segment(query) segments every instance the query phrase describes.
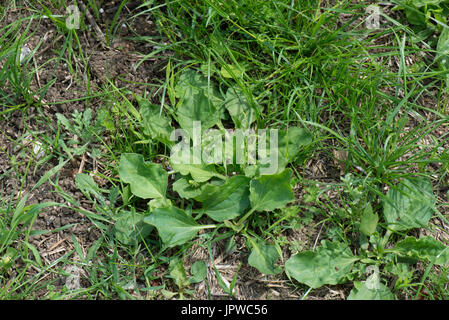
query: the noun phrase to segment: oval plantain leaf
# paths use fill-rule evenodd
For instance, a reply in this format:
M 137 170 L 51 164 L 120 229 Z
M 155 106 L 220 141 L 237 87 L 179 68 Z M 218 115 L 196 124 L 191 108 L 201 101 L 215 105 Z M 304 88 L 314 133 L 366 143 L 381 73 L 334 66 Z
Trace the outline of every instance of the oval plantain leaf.
M 119 215 L 116 219 L 113 230 L 116 238 L 122 243 L 128 245 L 132 244 L 137 243 L 143 238 L 149 235 L 153 228 L 153 227 L 147 224 L 143 223 L 144 215 L 139 213 L 135 212 L 135 210 L 131 211 L 121 210 Z
M 198 283 L 203 281 L 207 276 L 207 267 L 205 262 L 203 261 L 196 261 L 192 266 L 189 272 L 193 275 L 192 276 L 189 280 L 190 283 Z
M 360 231 L 367 236 L 369 236 L 375 232 L 378 222 L 378 215 L 374 213 L 372 209 L 371 204 L 368 204 L 363 213 L 361 218 Z
M 397 231 L 404 231 L 414 228 L 418 228 L 426 226 L 428 222 L 433 215 L 433 209 L 436 202 L 431 182 L 427 179 L 419 177 L 415 178 L 405 179 L 401 184 L 390 189 L 387 193 L 383 203 L 383 211 L 386 221 L 390 229 Z
M 254 240 L 250 238 L 248 238 L 252 246 L 251 253 L 248 259 L 248 264 L 253 267 L 259 270 L 263 274 L 278 274 L 282 269 L 278 266 L 274 266 L 279 257 L 278 251 L 276 249 L 274 245 L 270 245 L 258 240 Z
M 215 170 L 214 165 L 198 164 L 177 164 L 170 160 L 170 164 L 173 170 L 180 173 L 185 176 L 190 174 L 194 181 L 199 183 L 207 181 L 213 177 L 219 176 Z
M 156 227 L 161 238 L 164 244 L 169 247 L 173 247 L 179 245 L 181 245 L 194 238 L 199 230 L 207 228 L 214 228 L 214 225 L 200 225 L 196 223 L 196 221 L 183 210 L 175 207 L 171 207 L 167 208 L 157 208 L 148 216 L 144 218 L 144 222 Z
M 366 284 L 363 282 L 359 288 L 353 288 L 346 300 L 394 300 L 395 297 L 388 287 L 383 284 L 379 284 L 379 289 L 372 289 L 368 288 Z
M 144 127 L 145 133 L 153 139 L 157 140 L 167 145 L 171 146 L 174 142 L 170 140 L 170 136 L 173 129 L 170 124 L 171 120 L 162 113 L 160 107 L 151 104 L 148 99 L 138 96 L 136 96 L 140 109 L 140 113 L 142 117 L 142 123 Z
M 314 251 L 307 251 L 299 253 L 291 257 L 285 264 L 285 270 L 287 274 L 297 280 L 298 282 L 303 283 L 313 288 L 318 288 L 326 284 L 336 285 L 342 282 L 351 269 L 354 263 L 358 258 L 354 256 L 347 245 L 340 243 L 333 243 L 323 240 L 322 245 Z
M 206 214 L 214 220 L 220 222 L 233 219 L 241 215 L 249 206 L 249 185 L 250 179 L 244 176 L 233 176 L 226 181 L 223 185 L 219 186 L 211 185 L 207 185 L 201 195 L 202 199 L 206 194 L 207 196 L 203 203 L 203 208 Z
M 193 121 L 201 121 L 201 132 L 211 127 L 221 120 L 223 99 L 221 95 L 208 79 L 199 72 L 192 70 L 185 70 L 181 75 L 175 89 L 175 94 L 179 99 L 176 114 L 177 120 L 181 127 L 189 132 L 192 137 L 193 130 Z
M 205 188 L 201 186 L 193 183 L 189 183 L 189 179 L 185 177 L 180 177 L 180 178 L 176 180 L 172 187 L 173 187 L 173 191 L 177 192 L 181 198 L 188 199 L 194 198 L 198 196 L 202 193 L 202 189 L 204 189 Z
M 397 243 L 395 247 L 391 250 L 396 253 L 403 257 L 424 260 L 426 260 L 435 264 L 444 266 L 449 264 L 449 248 L 439 241 L 429 236 L 427 236 L 417 239 L 414 237 L 407 237 L 403 240 Z
M 254 211 L 271 211 L 275 209 L 284 207 L 287 204 L 295 199 L 294 194 L 290 185 L 290 178 L 292 174 L 291 169 L 286 169 L 282 172 L 274 175 L 264 175 L 259 178 L 251 180 L 250 185 L 250 200 L 251 206 Z
M 190 96 L 185 97 L 181 104 L 178 107 L 176 114 L 177 119 L 180 126 L 184 129 L 193 137 L 193 126 L 195 121 L 201 122 L 201 132 L 203 132 L 207 129 L 212 127 L 220 121 L 221 115 L 217 108 L 213 105 L 204 93 L 201 90 L 200 92 L 193 94 Z
M 163 198 L 165 197 L 168 181 L 168 174 L 159 164 L 153 163 L 146 163 L 142 155 L 140 154 L 126 153 L 121 155 L 120 161 L 119 174 L 121 180 L 126 183 L 129 183 L 133 194 L 141 198 L 147 199 L 148 198 Z
M 227 90 L 225 100 L 225 107 L 228 111 L 234 123 L 236 128 L 246 129 L 250 128 L 252 123 L 256 120 L 256 113 L 252 106 L 250 105 L 241 89 L 236 87 L 232 87 Z

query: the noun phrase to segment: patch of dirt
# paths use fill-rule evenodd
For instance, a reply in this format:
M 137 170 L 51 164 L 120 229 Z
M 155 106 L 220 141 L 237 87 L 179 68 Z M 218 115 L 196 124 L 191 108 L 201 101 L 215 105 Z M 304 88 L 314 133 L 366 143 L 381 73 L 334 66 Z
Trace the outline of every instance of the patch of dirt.
M 101 100 L 97 98 L 86 100 L 84 96 L 100 91 L 103 85 L 107 85 L 107 79 L 111 80 L 117 88 L 125 87 L 134 93 L 141 94 L 148 89 L 148 84 L 163 78 L 165 72 L 161 71 L 166 62 L 154 58 L 146 60 L 137 67 L 142 57 L 137 51 L 148 54 L 152 48 L 142 45 L 138 46 L 135 41 L 125 40 L 133 33 L 127 28 L 146 29 L 143 35 L 154 34 L 154 23 L 150 23 L 142 17 L 134 20 L 133 24 L 122 28 L 110 47 L 99 43 L 92 32 L 79 32 L 79 38 L 85 60 L 81 60 L 79 54 L 71 55 L 65 50 L 64 59 L 57 63 L 61 48 L 66 45 L 65 38 L 50 20 L 32 21 L 28 33 L 32 35 L 23 44 L 31 50 L 36 50 L 28 65 L 23 67 L 31 71 L 37 68 L 30 87 L 35 99 L 34 104 L 25 109 L 12 112 L 0 117 L 2 124 L 0 142 L 0 199 L 18 201 L 24 194 L 28 195 L 27 205 L 53 202 L 68 205 L 67 201 L 47 182 L 34 189 L 33 188 L 48 171 L 59 164 L 58 155 L 54 153 L 51 159 L 40 164 L 33 150 L 33 144 L 22 137 L 27 134 L 34 133 L 33 141 L 55 140 L 56 131 L 45 129 L 46 123 L 56 125 L 56 113 L 60 113 L 70 120 L 75 110 L 84 111 L 88 102 L 94 112 L 100 106 Z M 49 206 L 41 210 L 33 226 L 33 230 L 48 230 L 52 232 L 30 237 L 29 242 L 36 247 L 45 265 L 49 265 L 74 249 L 72 236 L 76 239 L 85 253 L 100 236 L 100 232 L 85 215 L 68 207 Z M 85 210 L 94 211 L 92 205 L 75 186 L 74 177 L 80 168 L 81 157 L 75 157 L 51 178 L 64 192 Z M 68 282 L 76 286 L 83 286 L 83 276 L 87 277 L 86 271 L 79 268 L 73 277 L 57 279 L 54 274 L 45 275 L 47 280 L 55 280 L 56 291 Z M 25 7 L 9 11 L 1 25 L 9 24 L 31 14 Z M 110 2 L 105 11 L 105 21 L 114 16 L 114 3 Z M 54 230 L 72 224 L 70 228 L 55 232 Z M 88 159 L 85 169 L 91 169 L 91 164 Z M 40 294 L 44 297 L 48 293 L 43 290 Z M 36 104 L 42 104 L 43 108 L 35 108 Z M 78 260 L 76 253 L 71 259 Z M 66 14 L 62 8 L 60 14 Z M 25 31 L 25 23 L 21 30 Z

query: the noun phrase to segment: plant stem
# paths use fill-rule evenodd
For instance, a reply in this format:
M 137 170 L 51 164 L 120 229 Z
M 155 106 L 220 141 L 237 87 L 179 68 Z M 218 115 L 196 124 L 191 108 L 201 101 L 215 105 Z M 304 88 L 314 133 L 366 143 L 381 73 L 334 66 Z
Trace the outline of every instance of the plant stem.
M 236 226 L 238 226 L 236 227 L 242 226 L 242 225 L 256 209 L 256 207 L 253 208 L 246 213 L 238 222 Z
M 391 230 L 387 230 L 387 231 L 381 242 L 381 245 L 382 249 L 381 247 L 382 253 L 392 233 L 392 231 Z
M 197 228 L 202 229 L 210 229 L 215 228 L 218 226 L 214 225 L 202 225 Z

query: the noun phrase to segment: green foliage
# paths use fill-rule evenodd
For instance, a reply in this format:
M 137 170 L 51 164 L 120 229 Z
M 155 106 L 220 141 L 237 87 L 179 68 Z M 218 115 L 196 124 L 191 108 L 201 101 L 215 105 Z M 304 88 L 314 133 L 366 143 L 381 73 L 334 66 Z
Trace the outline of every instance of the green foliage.
M 291 257 L 285 264 L 286 273 L 298 281 L 307 285 L 313 288 L 318 288 L 326 284 L 335 284 L 342 283 L 350 271 L 353 265 L 358 259 L 352 253 L 347 245 L 340 243 L 334 243 L 327 241 L 323 241 L 321 246 L 314 251 L 307 251 L 299 253 Z
M 145 217 L 143 221 L 156 227 L 161 238 L 164 244 L 169 247 L 172 247 L 183 244 L 196 236 L 199 230 L 207 228 L 213 228 L 216 226 L 201 225 L 197 224 L 196 221 L 183 210 L 175 207 L 170 207 L 166 208 L 157 208 L 151 212 L 148 216 Z
M 130 154 L 122 154 L 120 160 L 119 176 L 122 181 L 130 184 L 132 193 L 137 196 L 145 199 L 152 198 L 164 198 L 166 192 L 168 180 L 168 174 L 159 164 L 151 163 L 146 163 L 142 155 L 128 153 Z
M 448 16 L 449 10 L 449 2 L 446 0 L 400 0 L 398 8 L 403 9 L 405 13 L 407 19 L 411 24 L 419 26 L 433 29 L 437 29 L 441 30 L 441 26 L 435 21 L 437 21 L 443 24 L 447 23 L 444 18 Z
M 97 118 L 94 122 L 93 119 L 93 112 L 91 108 L 87 108 L 84 112 L 80 112 L 77 110 L 74 111 L 72 115 L 72 122 L 63 115 L 59 113 L 55 114 L 59 123 L 63 125 L 67 131 L 79 137 L 83 143 L 90 142 L 93 140 L 96 140 L 96 137 L 101 134 L 104 130 L 101 119 Z
M 181 164 L 170 161 L 173 170 L 180 173 L 184 176 L 190 175 L 195 182 L 199 183 L 207 181 L 216 176 L 220 177 L 221 175 L 217 173 L 213 165 L 199 164 L 187 164 L 181 163 Z
M 204 187 L 201 194 L 202 197 L 207 197 L 203 202 L 203 209 L 206 214 L 214 220 L 220 222 L 227 220 L 231 220 L 241 215 L 249 206 L 249 185 L 250 179 L 244 176 L 233 176 L 226 181 L 223 185 L 217 186 L 209 184 Z
M 203 131 L 214 126 L 220 121 L 222 108 L 222 98 L 220 95 L 210 82 L 199 73 L 189 69 L 183 72 L 180 77 L 178 83 L 175 88 L 175 95 L 179 100 L 177 107 L 176 118 L 181 127 L 193 137 L 193 121 L 201 121 L 201 130 Z
M 119 212 L 118 216 L 113 219 L 115 219 L 114 228 L 114 233 L 116 237 L 121 243 L 125 245 L 129 245 L 137 243 L 142 239 L 149 235 L 153 228 L 149 225 L 143 222 L 145 216 L 132 210 L 131 212 L 124 210 Z
M 279 257 L 276 247 L 274 245 L 266 244 L 259 240 L 248 237 L 248 239 L 251 244 L 251 253 L 248 259 L 248 264 L 253 267 L 257 269 L 263 274 L 276 274 L 281 272 L 283 270 L 278 266 L 274 266 Z
M 256 113 L 247 100 L 242 90 L 236 87 L 232 87 L 227 90 L 225 98 L 225 106 L 231 117 L 234 123 L 236 128 L 243 129 L 249 129 L 253 123 L 256 119 Z
M 402 257 L 428 261 L 434 264 L 445 266 L 449 266 L 449 247 L 446 246 L 439 241 L 431 237 L 426 236 L 418 239 L 414 237 L 407 237 L 403 240 L 399 241 L 391 251 L 397 254 Z
M 191 199 L 201 195 L 202 193 L 202 188 L 199 187 L 198 183 L 189 179 L 188 177 L 179 177 L 173 184 L 173 191 L 177 192 L 181 198 L 187 199 Z
M 369 236 L 373 234 L 376 230 L 379 218 L 378 218 L 377 214 L 373 213 L 372 208 L 370 204 L 368 204 L 368 205 L 365 209 L 361 218 L 360 230 L 364 235 Z
M 391 291 L 384 284 L 380 284 L 378 289 L 374 288 L 368 288 L 365 283 L 361 283 L 355 282 L 354 286 L 346 300 L 394 300 L 395 298 Z
M 293 192 L 290 185 L 290 180 L 292 173 L 291 169 L 287 169 L 280 173 L 273 175 L 265 175 L 252 180 L 250 184 L 250 201 L 252 210 L 257 211 L 271 211 L 283 207 L 295 199 Z
M 55 142 L 47 135 L 48 149 L 58 153 L 57 165 L 40 179 L 38 187 L 49 181 L 76 208 L 79 204 L 61 191 L 58 184 L 59 174 L 75 156 L 88 155 L 84 173 L 75 176 L 75 185 L 94 205 L 96 213 L 79 208 L 103 234 L 86 255 L 74 237 L 73 242 L 84 269 L 89 265 L 90 294 L 104 298 L 147 298 L 162 293 L 165 298 L 183 298 L 191 294 L 187 287 L 206 279 L 208 268 L 214 268 L 218 283 L 229 296 L 234 297 L 239 268 L 229 284 L 213 264 L 212 252 L 209 262 L 197 261 L 188 271 L 183 259 L 193 244 L 203 246 L 226 241 L 226 253 L 238 250 L 248 254 L 248 264 L 264 274 L 273 275 L 284 271 L 295 281 L 313 288 L 348 282 L 355 284 L 347 299 L 394 299 L 396 295 L 409 297 L 430 290 L 429 279 L 439 284 L 441 296 L 447 297 L 447 246 L 431 237 L 414 238 L 413 228 L 440 228 L 432 224 L 434 213 L 446 222 L 433 191 L 433 184 L 445 190 L 447 182 L 446 102 L 439 83 L 446 77 L 449 64 L 447 16 L 449 7 L 446 0 L 396 0 L 412 28 L 403 25 L 391 14 L 385 27 L 367 32 L 360 27 L 367 4 L 351 1 L 326 2 L 320 1 L 142 1 L 134 17 L 153 15 L 155 34 L 138 35 L 138 27 L 126 41 L 137 41 L 155 48 L 136 65 L 151 57 L 165 62 L 166 79 L 150 79 L 150 84 L 138 83 L 151 95 L 136 96 L 127 88 L 117 88 L 115 79 L 109 79 L 101 92 L 89 86 L 85 112 L 74 111 L 71 120 L 58 113 Z M 274 174 L 261 174 L 268 165 L 259 160 L 256 164 L 180 164 L 168 156 L 174 145 L 170 135 L 176 127 L 193 134 L 192 121 L 201 121 L 202 133 L 211 128 L 222 133 L 228 129 L 279 129 L 278 168 Z M 0 28 L 0 88 L 1 116 L 29 106 L 42 111 L 35 97 L 44 97 L 52 81 L 42 87 L 31 85 L 45 66 L 34 66 L 39 46 L 22 62 L 19 55 L 32 30 L 19 21 Z M 44 206 L 27 206 L 24 199 L 12 210 L 6 206 L 0 212 L 0 297 L 10 290 L 10 278 L 19 258 L 43 271 L 46 262 L 33 245 L 19 241 L 33 232 L 23 232 Z M 76 32 L 65 30 L 63 20 L 50 15 L 55 11 L 49 3 L 44 12 L 64 35 L 63 45 L 51 47 L 66 64 L 75 82 L 92 76 Z M 122 0 L 106 33 L 107 45 L 111 45 L 125 14 L 127 1 Z M 320 228 L 316 239 L 293 238 L 289 235 L 314 226 Z M 27 19 L 34 21 L 41 19 L 32 1 L 27 1 L 32 8 Z M 415 272 L 417 260 L 430 263 L 424 274 Z M 93 171 L 109 182 L 100 188 L 92 177 Z M 335 150 L 345 154 L 333 169 L 332 158 Z M 369 267 L 376 267 L 382 271 L 365 279 Z M 27 175 L 13 165 L 11 170 L 22 176 L 26 187 Z M 94 114 L 88 105 L 97 104 L 98 97 L 103 104 Z M 89 0 L 89 6 L 101 20 L 96 2 Z M 296 254 L 284 263 L 281 253 L 288 254 L 288 250 Z M 306 250 L 321 239 L 327 239 L 314 250 Z M 434 276 L 433 264 L 437 265 L 443 276 Z M 53 287 L 49 286 L 50 297 L 60 297 Z M 239 238 L 245 239 L 246 249 L 236 244 Z M 200 145 L 208 146 L 207 133 Z M 66 131 L 74 139 L 63 140 Z M 1 132 L 7 141 L 12 139 L 7 133 Z M 97 149 L 96 143 L 103 144 L 104 150 Z M 12 164 L 22 160 L 14 155 Z M 166 278 L 174 284 L 167 289 Z M 111 134 L 102 142 L 105 133 Z
M 449 72 L 449 27 L 445 27 L 441 33 L 437 44 L 437 49 L 436 47 L 437 52 L 435 58 L 435 60 L 438 64 L 440 69 L 443 71 Z M 447 73 L 446 76 L 446 83 L 448 86 L 449 82 L 449 73 Z
M 205 280 L 207 276 L 207 267 L 205 262 L 203 261 L 196 261 L 192 266 L 190 272 L 192 276 L 189 280 L 190 283 L 197 283 L 201 282 Z
M 391 249 L 385 249 L 392 232 L 409 230 L 414 228 L 425 227 L 432 216 L 435 199 L 430 181 L 420 177 L 404 179 L 398 186 L 392 187 L 385 196 L 383 211 L 388 230 L 382 239 L 377 229 L 379 217 L 374 213 L 370 204 L 366 207 L 361 216 L 360 229 L 363 236 L 370 236 L 369 242 L 372 246 L 372 251 L 368 250 L 368 245 L 361 236 L 361 249 L 359 257 L 354 256 L 348 246 L 338 242 L 332 243 L 323 241 L 321 246 L 314 251 L 305 251 L 292 256 L 285 264 L 286 273 L 298 281 L 313 288 L 317 288 L 326 284 L 336 284 L 342 282 L 361 265 L 377 262 L 389 265 L 393 261 L 401 260 L 411 263 L 421 260 L 445 266 L 449 263 L 449 248 L 440 242 L 430 237 L 423 237 L 418 239 L 414 237 L 407 237 L 399 242 Z M 381 281 L 377 265 L 374 266 L 375 273 L 362 283 L 356 281 L 348 299 L 355 300 L 394 299 L 394 295 Z
M 427 39 L 432 48 L 436 49 L 436 54 L 434 60 L 442 71 L 449 71 L 449 28 L 447 25 L 447 18 L 449 15 L 449 1 L 445 0 L 402 0 L 396 8 L 404 10 L 407 19 L 417 30 L 419 35 L 418 39 Z M 437 42 L 430 36 L 436 32 L 440 33 Z M 449 77 L 446 73 L 446 85 L 449 85 Z
M 140 113 L 142 117 L 142 123 L 144 127 L 144 132 L 150 137 L 155 140 L 163 143 L 169 145 L 173 143 L 170 139 L 170 135 L 173 130 L 171 126 L 170 119 L 156 106 L 151 104 L 148 100 L 141 97 L 137 96 L 137 100 L 140 108 Z
M 402 231 L 426 226 L 428 222 L 433 215 L 435 202 L 435 196 L 433 195 L 432 184 L 428 179 L 418 178 L 413 179 L 406 179 L 398 186 L 392 187 L 387 193 L 384 203 L 383 213 L 390 229 L 397 231 Z

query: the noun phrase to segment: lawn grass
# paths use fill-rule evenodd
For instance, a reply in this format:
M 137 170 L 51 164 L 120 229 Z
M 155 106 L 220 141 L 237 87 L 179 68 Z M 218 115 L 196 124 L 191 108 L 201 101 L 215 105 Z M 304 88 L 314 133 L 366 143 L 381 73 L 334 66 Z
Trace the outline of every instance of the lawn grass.
M 410 264 L 384 254 L 407 236 L 419 237 L 428 235 L 447 245 L 448 183 L 448 147 L 447 70 L 440 70 L 433 60 L 437 50 L 424 40 L 415 41 L 417 34 L 400 11 L 392 11 L 392 6 L 384 6 L 384 24 L 378 29 L 365 29 L 367 2 L 287 1 L 142 1 L 127 8 L 136 1 L 120 1 L 104 22 L 106 2 L 89 0 L 84 3 L 99 25 L 105 25 L 103 43 L 93 50 L 124 51 L 114 43 L 128 42 L 138 47 L 136 69 L 156 61 L 159 76 L 140 83 L 108 77 L 99 84 L 94 79 L 93 56 L 86 35 L 98 36 L 88 18 L 83 18 L 79 30 L 66 28 L 64 24 L 67 1 L 27 1 L 0 6 L 0 120 L 5 123 L 20 117 L 25 125 L 15 136 L 1 128 L 0 154 L 10 165 L 0 175 L 0 189 L 13 177 L 21 187 L 0 200 L 0 299 L 123 299 L 214 298 L 218 297 L 255 298 L 240 292 L 243 280 L 282 282 L 282 298 L 329 299 L 329 291 L 301 283 L 283 273 L 265 276 L 248 264 L 248 255 L 254 238 L 272 246 L 280 257 L 276 264 L 282 266 L 295 254 L 320 248 L 321 240 L 347 244 L 353 253 L 362 254 L 368 245 L 383 249 L 363 258 L 366 263 L 357 265 L 343 283 L 331 287 L 347 298 L 350 291 L 368 279 L 367 266 L 380 266 L 380 281 L 398 299 L 447 299 L 447 267 L 421 261 Z M 152 205 L 134 195 L 130 187 L 119 178 L 121 154 L 139 153 L 148 161 L 166 166 L 171 147 L 149 133 L 140 99 L 148 100 L 175 128 L 180 101 L 176 88 L 185 70 L 195 70 L 224 96 L 229 88 L 239 90 L 255 116 L 254 127 L 271 129 L 306 128 L 314 139 L 302 148 L 288 166 L 294 172 L 289 184 L 294 190 L 295 200 L 288 205 L 240 220 L 243 229 L 236 231 L 225 224 L 214 230 L 204 230 L 193 240 L 175 247 L 166 246 L 154 230 L 147 230 L 135 219 L 148 214 Z M 27 197 L 46 184 L 58 198 L 58 203 L 83 216 L 98 233 L 87 247 L 71 235 L 66 253 L 52 260 L 45 259 L 30 239 L 36 232 L 33 226 L 40 213 L 57 204 L 51 202 L 29 203 Z M 403 180 L 418 177 L 430 180 L 436 200 L 433 217 L 427 226 L 409 231 L 392 231 L 382 215 L 390 190 L 399 190 Z M 20 62 L 20 52 L 40 28 L 48 27 L 50 21 L 55 30 L 48 60 L 38 62 L 36 55 L 49 43 L 41 39 L 28 58 Z M 48 94 L 61 80 L 57 72 L 62 65 L 71 78 L 70 85 L 84 87 L 84 94 L 62 100 L 47 101 Z M 205 225 L 215 222 L 202 215 L 198 202 L 169 191 L 167 199 Z M 75 169 L 80 168 L 79 158 L 88 164 L 73 181 L 82 198 L 65 189 L 63 169 L 76 161 Z M 371 238 L 361 233 L 361 222 L 367 210 L 372 210 L 379 218 L 378 230 L 389 230 Z M 213 276 L 207 276 L 201 286 L 190 281 L 188 275 L 194 275 L 193 262 L 206 260 Z M 81 269 L 81 285 L 74 289 L 57 280 L 70 276 L 69 266 Z M 151 22 L 157 32 L 149 34 L 133 27 L 142 16 Z M 26 152 L 31 140 L 40 142 L 45 156 L 38 158 Z M 219 248 L 230 261 L 230 273 L 216 267 L 216 263 Z M 235 128 L 231 117 L 225 113 L 217 126 L 221 130 Z M 48 83 L 37 83 L 39 74 L 48 69 L 55 69 Z M 44 167 L 47 173 L 30 185 L 27 177 Z M 6 21 L 7 12 L 20 9 L 22 13 L 19 20 Z M 59 111 L 70 103 L 83 107 L 72 112 Z M 257 297 L 271 298 L 277 295 L 270 288 Z M 169 190 L 179 174 L 169 170 Z M 21 153 L 15 154 L 5 146 L 13 144 Z M 126 27 L 131 31 L 124 37 L 120 36 L 120 29 Z M 227 168 L 219 167 L 220 175 L 229 174 Z M 50 120 L 48 112 L 59 115 Z M 13 264 L 5 261 L 13 256 Z M 47 230 L 51 234 L 62 230 Z

